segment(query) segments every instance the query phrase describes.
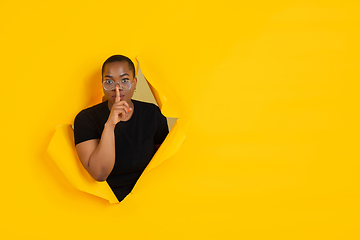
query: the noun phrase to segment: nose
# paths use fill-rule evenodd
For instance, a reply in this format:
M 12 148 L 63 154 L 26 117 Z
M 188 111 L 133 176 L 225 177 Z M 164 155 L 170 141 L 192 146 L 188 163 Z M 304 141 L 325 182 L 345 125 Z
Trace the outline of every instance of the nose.
M 121 88 L 120 83 L 116 82 L 114 82 L 115 86 L 114 85 L 113 91 L 115 91 L 117 87 L 118 88 L 120 92 L 122 90 L 122 86 Z

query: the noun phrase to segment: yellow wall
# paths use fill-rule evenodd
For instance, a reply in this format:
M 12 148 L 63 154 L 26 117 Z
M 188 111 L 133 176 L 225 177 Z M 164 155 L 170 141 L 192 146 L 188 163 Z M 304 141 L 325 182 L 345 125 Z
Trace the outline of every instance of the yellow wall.
M 0 234 L 2 239 L 250 239 L 359 239 L 360 190 L 359 115 L 359 39 L 360 8 L 358 0 L 328 1 L 256 1 L 153 1 L 23 1 L 0 2 L 1 38 L 1 56 L 0 69 L 2 81 L 1 108 L 1 201 Z M 57 124 L 72 123 L 75 115 L 82 109 L 99 101 L 101 97 L 100 66 L 107 57 L 118 53 L 137 56 L 143 73 L 166 101 L 161 110 L 168 117 L 180 118 L 177 132 L 172 131 L 163 148 L 140 179 L 131 195 L 119 204 L 110 204 L 105 200 L 77 190 L 67 182 L 46 151 Z M 166 149 L 175 149 L 172 154 L 164 153 Z

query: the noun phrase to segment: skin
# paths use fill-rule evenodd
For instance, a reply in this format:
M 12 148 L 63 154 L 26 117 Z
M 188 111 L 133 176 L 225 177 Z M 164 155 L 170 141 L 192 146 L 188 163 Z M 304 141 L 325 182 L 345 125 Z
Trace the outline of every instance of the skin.
M 133 83 L 130 89 L 126 91 L 120 90 L 117 83 L 115 89 L 108 91 L 104 89 L 105 96 L 108 101 L 108 105 L 110 112 L 109 118 L 105 124 L 101 139 L 94 139 L 83 142 L 76 145 L 76 149 L 81 163 L 93 178 L 98 181 L 105 181 L 113 169 L 115 161 L 115 144 L 114 129 L 116 124 L 121 121 L 127 121 L 132 117 L 134 109 L 134 105 L 131 99 L 133 95 L 137 82 L 137 78 L 133 76 L 133 74 L 127 62 L 114 62 L 106 64 L 104 69 L 103 80 L 110 79 L 119 83 L 122 79 L 127 78 Z

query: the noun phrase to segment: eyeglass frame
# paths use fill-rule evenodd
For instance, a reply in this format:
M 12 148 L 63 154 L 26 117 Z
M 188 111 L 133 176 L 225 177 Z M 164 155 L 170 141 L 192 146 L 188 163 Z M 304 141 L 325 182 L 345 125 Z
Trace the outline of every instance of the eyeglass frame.
M 109 80 L 112 81 L 115 83 L 115 84 L 113 88 L 109 90 L 104 87 L 104 82 L 106 81 L 110 81 L 108 80 L 104 80 L 102 83 L 103 89 L 107 91 L 111 91 L 116 88 L 116 84 L 118 84 L 120 89 L 123 91 L 127 91 L 130 90 L 134 82 L 132 82 L 134 81 L 130 82 L 130 88 L 126 90 L 123 88 L 122 88 L 120 84 L 122 83 L 120 82 L 116 82 L 113 80 Z

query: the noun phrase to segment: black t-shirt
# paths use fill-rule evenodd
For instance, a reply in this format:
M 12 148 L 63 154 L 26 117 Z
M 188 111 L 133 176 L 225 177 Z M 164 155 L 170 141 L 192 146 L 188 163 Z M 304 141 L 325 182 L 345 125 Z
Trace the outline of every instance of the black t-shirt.
M 155 153 L 155 145 L 163 142 L 168 133 L 168 127 L 166 119 L 161 113 L 159 108 L 154 104 L 133 100 L 134 106 L 134 111 L 132 117 L 127 121 L 118 123 L 114 129 L 115 137 L 115 164 L 112 171 L 106 180 L 120 202 L 130 193 L 136 182 L 152 158 Z M 110 112 L 107 101 L 101 103 L 81 111 L 76 117 L 74 123 L 74 129 L 75 145 L 82 142 L 93 139 L 100 139 L 105 124 L 109 116 Z

